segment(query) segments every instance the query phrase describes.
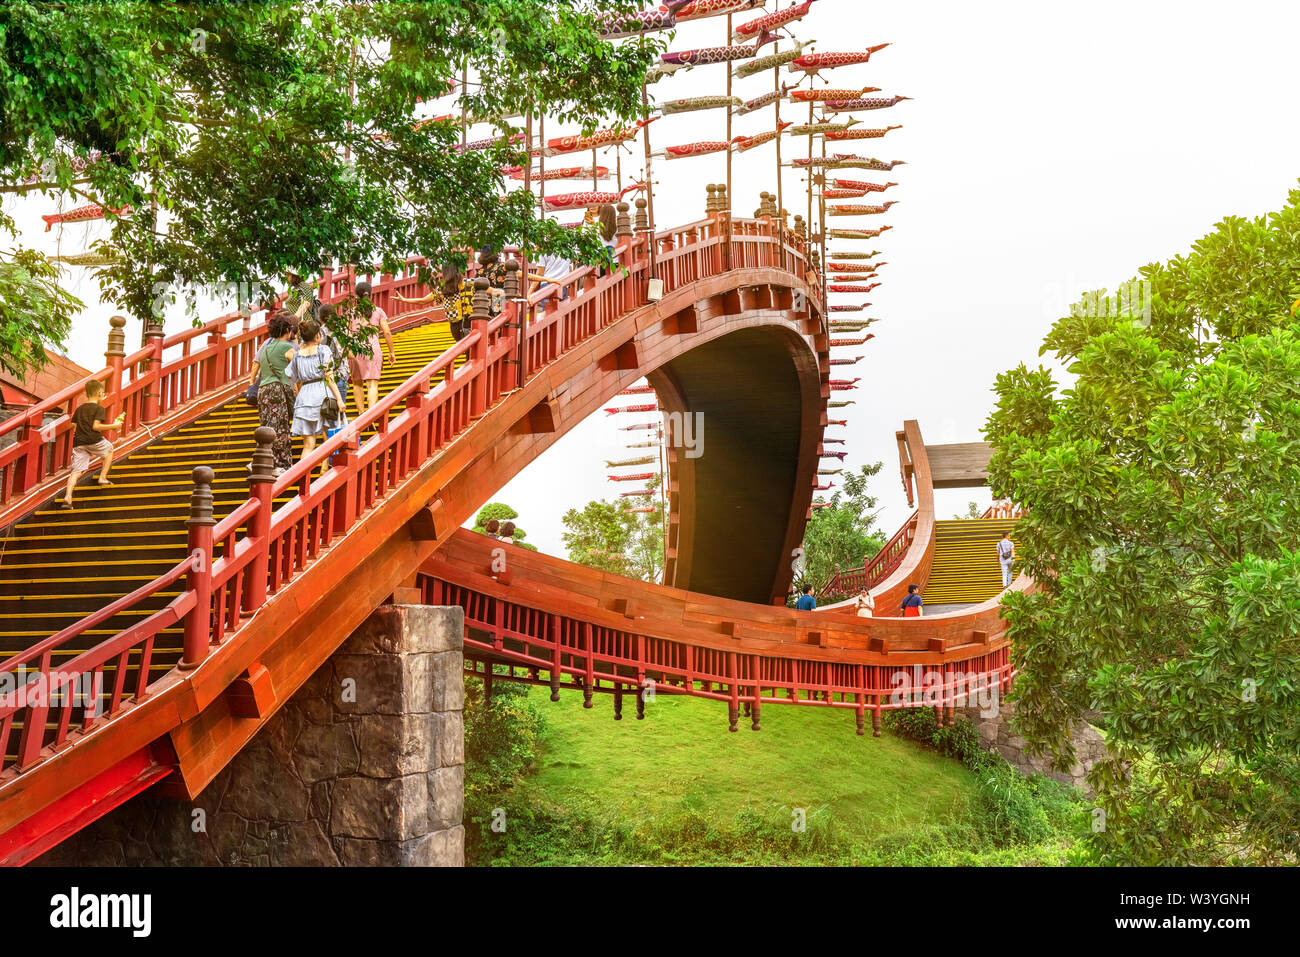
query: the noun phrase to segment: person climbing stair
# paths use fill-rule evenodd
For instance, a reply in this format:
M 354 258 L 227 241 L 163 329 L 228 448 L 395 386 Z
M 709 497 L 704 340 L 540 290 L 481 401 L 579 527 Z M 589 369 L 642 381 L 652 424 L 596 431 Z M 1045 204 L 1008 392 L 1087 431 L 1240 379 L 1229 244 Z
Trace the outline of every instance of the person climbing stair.
M 75 429 L 69 474 L 61 507 L 68 510 L 73 509 L 73 489 L 80 476 L 90 469 L 94 455 L 101 457 L 102 463 L 97 483 L 101 486 L 111 486 L 108 476 L 113 460 L 113 446 L 103 434 L 121 427 L 125 417 L 123 412 L 110 423 L 107 418 L 107 409 L 98 401 L 105 397 L 105 388 L 102 382 L 93 379 L 85 385 L 86 401 L 79 406 L 71 416 Z

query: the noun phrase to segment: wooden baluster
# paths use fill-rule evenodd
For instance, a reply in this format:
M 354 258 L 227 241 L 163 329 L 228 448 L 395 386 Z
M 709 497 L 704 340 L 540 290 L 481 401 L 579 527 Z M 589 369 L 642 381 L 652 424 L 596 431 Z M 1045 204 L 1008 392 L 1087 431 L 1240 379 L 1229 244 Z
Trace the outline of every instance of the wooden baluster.
M 251 497 L 258 501 L 257 512 L 248 520 L 246 537 L 253 545 L 253 556 L 246 568 L 246 580 L 243 590 L 243 611 L 251 614 L 264 604 L 267 596 L 270 540 L 269 535 L 273 507 L 274 459 L 272 445 L 276 434 L 273 428 L 262 426 L 254 431 L 255 449 L 252 459 L 252 469 L 248 479 Z
M 195 593 L 196 603 L 184 619 L 184 656 L 178 667 L 185 669 L 194 668 L 206 658 L 209 650 L 212 578 L 213 540 L 213 498 L 211 484 L 215 476 L 214 470 L 206 466 L 198 466 L 191 471 L 194 487 L 191 498 L 191 513 L 186 523 L 189 531 L 188 544 L 191 565 L 186 577 L 187 589 Z
M 594 667 L 593 626 L 588 622 L 583 622 L 583 629 L 585 652 L 585 667 L 583 701 L 583 708 L 593 708 L 592 699 L 594 688 Z
M 738 730 L 739 707 L 739 672 L 737 654 L 733 652 L 728 652 L 726 660 L 727 678 L 730 684 L 730 698 L 728 710 L 729 731 L 734 732 Z
M 150 350 L 146 374 L 148 382 L 144 396 L 144 406 L 143 423 L 150 424 L 157 421 L 161 413 L 161 399 L 162 383 L 161 379 L 163 331 L 161 322 L 152 319 L 146 323 L 144 335 L 146 344 Z
M 561 643 L 562 621 L 558 615 L 552 614 L 550 618 L 551 636 L 553 644 L 551 670 L 549 682 L 550 686 L 550 700 L 557 703 L 560 699 L 559 691 L 561 676 Z
M 474 280 L 475 291 L 471 316 L 472 333 L 477 334 L 477 340 L 470 350 L 468 366 L 471 383 L 470 418 L 476 418 L 486 412 L 487 402 L 487 329 L 489 318 L 489 295 L 487 291 L 489 284 L 486 278 L 480 277 Z
M 504 290 L 509 319 L 506 326 L 509 346 L 504 364 L 514 365 L 514 375 L 503 375 L 498 389 L 502 395 L 521 387 L 525 380 L 524 368 L 525 364 L 524 331 L 527 308 L 527 297 L 522 291 L 529 287 L 525 277 L 521 276 L 521 263 L 516 259 L 511 259 L 505 264 L 506 274 Z

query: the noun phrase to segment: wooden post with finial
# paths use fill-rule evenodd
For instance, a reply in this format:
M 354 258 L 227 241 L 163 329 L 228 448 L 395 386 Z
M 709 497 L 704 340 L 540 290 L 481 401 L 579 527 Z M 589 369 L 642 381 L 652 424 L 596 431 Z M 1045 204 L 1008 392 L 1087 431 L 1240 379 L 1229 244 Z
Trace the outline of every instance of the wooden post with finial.
M 480 276 L 474 280 L 474 293 L 472 302 L 471 325 L 471 332 L 476 338 L 470 349 L 469 362 L 470 374 L 474 379 L 471 388 L 471 398 L 470 409 L 471 418 L 476 418 L 484 413 L 487 407 L 487 378 L 486 371 L 488 347 L 488 325 L 490 313 L 489 305 L 490 297 L 488 292 L 489 282 L 485 277 Z
M 521 388 L 525 380 L 524 364 L 525 358 L 527 303 L 525 294 L 520 289 L 527 290 L 528 284 L 522 273 L 525 265 L 518 260 L 510 260 L 505 263 L 506 275 L 504 290 L 506 303 L 505 308 L 510 312 L 508 322 L 510 350 L 511 357 L 504 361 L 516 365 L 515 388 Z
M 157 421 L 161 413 L 161 369 L 163 361 L 162 346 L 164 335 L 162 323 L 151 318 L 144 326 L 144 336 L 145 344 L 150 350 L 149 358 L 145 362 L 148 381 L 143 402 L 143 423 L 150 424 Z
M 269 558 L 269 534 L 273 507 L 274 457 L 272 446 L 276 436 L 275 430 L 265 425 L 254 430 L 255 449 L 248 478 L 251 497 L 258 501 L 258 509 L 247 523 L 247 537 L 254 545 L 243 586 L 243 610 L 250 613 L 261 607 L 267 599 Z
M 186 616 L 184 626 L 182 669 L 193 669 L 207 657 L 210 644 L 211 622 L 211 598 L 213 546 L 213 497 L 211 485 L 215 477 L 214 469 L 206 466 L 197 466 L 192 471 L 194 486 L 191 497 L 191 512 L 187 521 L 190 564 L 186 579 L 187 589 L 195 593 L 195 604 Z
M 124 345 L 125 338 L 123 329 L 127 321 L 124 316 L 116 315 L 110 318 L 110 329 L 105 356 L 110 376 L 106 383 L 107 399 L 106 405 L 110 419 L 115 417 L 115 412 L 120 411 L 120 391 L 122 386 L 125 350 Z

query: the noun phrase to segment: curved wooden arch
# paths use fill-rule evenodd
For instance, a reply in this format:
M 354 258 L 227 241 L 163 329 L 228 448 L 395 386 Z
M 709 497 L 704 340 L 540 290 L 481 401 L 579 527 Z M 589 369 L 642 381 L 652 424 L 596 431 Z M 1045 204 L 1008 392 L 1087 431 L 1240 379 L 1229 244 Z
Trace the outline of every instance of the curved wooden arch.
M 802 337 L 791 331 L 775 336 L 769 330 L 747 329 L 731 333 L 683 354 L 649 374 L 669 418 L 689 419 L 699 429 L 700 455 L 669 441 L 669 463 L 671 506 L 664 583 L 707 594 L 765 604 L 783 603 L 794 570 L 786 557 L 801 540 L 811 499 L 824 415 L 817 358 Z

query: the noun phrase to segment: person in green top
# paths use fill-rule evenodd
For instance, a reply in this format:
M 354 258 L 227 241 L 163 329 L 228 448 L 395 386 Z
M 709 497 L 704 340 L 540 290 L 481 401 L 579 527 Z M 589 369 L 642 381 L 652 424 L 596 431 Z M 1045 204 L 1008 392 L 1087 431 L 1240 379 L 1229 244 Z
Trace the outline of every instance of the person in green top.
M 272 428 L 276 434 L 272 447 L 275 463 L 273 474 L 277 477 L 292 465 L 292 438 L 290 434 L 295 395 L 286 370 L 295 353 L 291 339 L 294 332 L 294 317 L 286 310 L 280 310 L 268 322 L 269 339 L 262 345 L 253 361 L 249 384 L 258 383 L 257 400 L 260 424 Z
M 288 286 L 284 307 L 297 321 L 306 318 L 317 319 L 320 301 L 316 298 L 317 282 L 301 276 L 293 270 L 286 270 L 286 279 Z

